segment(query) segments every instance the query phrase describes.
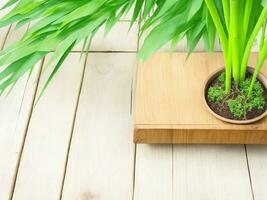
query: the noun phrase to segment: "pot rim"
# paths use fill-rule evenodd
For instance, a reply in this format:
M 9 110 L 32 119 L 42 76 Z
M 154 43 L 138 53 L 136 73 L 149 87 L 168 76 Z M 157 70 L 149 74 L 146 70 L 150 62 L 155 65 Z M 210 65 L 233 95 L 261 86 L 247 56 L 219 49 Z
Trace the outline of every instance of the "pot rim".
M 267 108 L 265 112 L 258 116 L 252 119 L 244 120 L 235 120 L 226 118 L 214 112 L 210 107 L 207 102 L 206 96 L 206 92 L 209 85 L 212 80 L 221 72 L 226 69 L 223 67 L 216 70 L 208 76 L 208 77 L 205 82 L 203 92 L 203 97 L 204 103 L 209 112 L 218 119 L 222 121 L 234 124 L 250 124 L 260 120 L 261 119 L 263 119 L 266 115 L 267 117 Z M 259 73 L 257 79 L 260 80 L 263 85 L 264 85 L 265 89 L 267 89 L 267 79 L 263 73 Z M 253 73 L 255 69 L 251 67 L 249 67 L 247 68 L 249 72 Z

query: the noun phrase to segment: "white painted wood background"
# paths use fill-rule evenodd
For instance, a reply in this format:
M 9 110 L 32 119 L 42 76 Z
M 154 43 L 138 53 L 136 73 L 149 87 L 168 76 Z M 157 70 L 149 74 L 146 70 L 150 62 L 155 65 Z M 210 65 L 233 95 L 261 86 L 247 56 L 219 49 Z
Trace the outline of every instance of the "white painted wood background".
M 42 65 L 46 62 L 37 64 L 34 74 L 30 79 L 26 76 L 17 84 L 9 96 L 0 96 L 0 200 L 14 199 L 19 200 L 52 200 L 56 199 L 77 200 L 124 200 L 128 199 L 145 200 L 245 200 L 267 200 L 267 145 L 260 145 L 150 145 L 133 145 L 132 140 L 132 121 L 131 112 L 133 83 L 137 61 L 136 54 L 138 48 L 138 25 L 133 26 L 132 32 L 128 32 L 129 22 L 127 18 L 118 24 L 104 40 L 102 31 L 95 37 L 91 51 L 84 60 L 80 60 L 80 52 L 73 52 L 67 59 L 37 106 L 32 110 L 35 97 L 39 92 L 49 71 L 40 75 Z M 0 30 L 0 47 L 5 47 L 19 38 L 27 28 L 15 30 L 11 27 Z M 176 50 L 185 50 L 185 43 L 182 43 Z M 80 51 L 82 47 L 78 46 L 73 51 Z

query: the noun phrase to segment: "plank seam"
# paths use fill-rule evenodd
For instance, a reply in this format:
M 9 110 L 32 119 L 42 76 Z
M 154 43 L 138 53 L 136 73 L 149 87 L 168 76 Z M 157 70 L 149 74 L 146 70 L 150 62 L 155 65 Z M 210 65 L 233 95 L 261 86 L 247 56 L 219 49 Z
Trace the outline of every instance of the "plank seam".
M 135 198 L 135 186 L 136 172 L 136 162 L 137 148 L 137 144 L 135 144 L 134 149 L 134 157 L 133 166 L 134 164 L 133 169 L 133 176 L 132 191 L 132 200 L 136 199 Z
M 15 172 L 14 180 L 12 186 L 10 197 L 9 199 L 13 199 L 13 195 L 14 196 L 17 179 L 18 173 L 19 173 L 19 169 L 22 158 L 23 153 L 25 144 L 26 142 L 27 135 L 30 123 L 34 108 L 34 104 L 36 99 L 37 92 L 40 81 L 40 79 L 45 59 L 42 59 L 42 60 L 39 71 L 37 77 L 36 85 L 34 89 L 34 94 L 32 102 L 32 105 L 30 107 L 30 112 L 27 121 L 26 127 L 24 132 L 24 136 L 22 140 L 22 144 L 21 149 L 19 153 L 17 164 Z M 25 87 L 26 88 L 28 83 L 27 83 Z M 23 98 L 24 100 L 24 97 Z
M 63 173 L 63 177 L 62 178 L 60 191 L 59 198 L 61 200 L 63 196 L 63 192 L 64 188 L 65 180 L 67 172 L 68 165 L 70 152 L 71 152 L 71 146 L 73 138 L 75 125 L 76 123 L 76 119 L 78 111 L 80 99 L 82 91 L 85 74 L 87 63 L 88 56 L 89 52 L 87 52 L 86 55 L 84 64 L 82 74 L 77 97 L 75 109 L 73 118 L 73 122 L 71 128 L 70 138 L 68 144 L 67 152 L 65 162 Z
M 11 25 L 10 25 L 4 39 L 3 43 L 1 47 L 1 50 L 3 50 L 5 46 L 8 36 L 10 33 L 11 29 Z
M 255 200 L 255 196 L 254 193 L 252 180 L 250 167 L 249 162 L 247 150 L 247 146 L 245 144 L 244 146 L 246 158 L 247 167 L 248 171 L 249 178 L 251 191 L 252 195 L 252 199 Z

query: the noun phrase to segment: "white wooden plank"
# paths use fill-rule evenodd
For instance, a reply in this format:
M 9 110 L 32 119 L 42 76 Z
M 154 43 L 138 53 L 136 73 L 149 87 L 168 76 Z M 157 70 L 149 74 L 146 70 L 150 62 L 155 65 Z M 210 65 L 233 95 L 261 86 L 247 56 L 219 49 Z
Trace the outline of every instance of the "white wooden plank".
M 267 182 L 267 146 L 265 145 L 247 145 L 247 152 L 249 165 L 251 176 L 251 178 L 255 200 L 266 200 L 267 198 L 267 192 L 266 188 Z
M 144 200 L 148 199 L 159 200 L 172 200 L 172 145 L 137 145 L 136 161 L 135 176 L 135 189 L 134 194 L 135 200 Z
M 134 24 L 130 31 L 129 32 L 130 22 L 125 21 L 121 21 L 123 22 L 118 22 L 111 30 L 106 37 L 105 35 L 104 37 L 104 27 L 101 28 L 94 38 L 91 45 L 90 51 L 136 51 L 137 47 L 138 26 L 136 22 Z M 83 46 L 83 42 L 82 42 L 76 46 L 73 50 L 74 51 L 81 51 Z
M 70 54 L 57 74 L 54 78 L 34 110 L 31 118 L 20 164 L 13 199 L 25 200 L 32 199 L 44 200 L 53 199 L 58 199 L 60 194 L 69 142 L 71 134 L 74 117 L 79 91 L 84 63 L 84 59 L 80 60 L 79 54 L 76 53 Z M 38 87 L 38 92 L 40 92 L 52 68 L 48 68 L 51 69 L 42 75 L 40 84 Z
M 26 75 L 20 80 L 17 83 L 9 95 L 7 96 L 4 95 L 0 97 L 0 114 L 1 112 L 0 121 L 0 199 L 9 199 L 11 194 L 16 174 L 17 166 L 19 159 L 28 122 L 30 115 L 35 92 L 36 88 L 36 83 L 38 76 L 40 68 L 40 64 L 38 64 L 35 69 L 30 79 Z M 6 42 L 7 45 L 17 40 L 19 34 L 23 32 L 22 30 L 17 30 L 9 35 Z
M 15 25 L 12 25 L 8 35 L 6 39 L 6 41 L 4 47 L 5 48 L 9 47 L 11 45 L 16 42 L 20 40 L 20 39 L 27 30 L 28 29 L 28 25 L 23 26 L 19 28 L 16 28 Z
M 27 30 L 28 26 L 26 25 L 22 27 L 18 28 L 15 28 L 15 25 L 12 25 L 9 31 L 9 27 L 5 27 L 0 29 L 0 47 L 5 48 L 9 47 L 11 45 L 19 40 Z
M 136 55 L 132 53 L 114 54 L 106 54 L 101 53 L 97 54 L 89 54 L 87 67 L 78 111 L 76 121 L 67 170 L 63 192 L 63 199 L 68 200 L 79 199 L 83 200 L 88 199 L 99 199 L 120 200 L 131 199 L 133 183 L 133 169 L 134 145 L 132 142 L 132 125 L 130 117 L 131 93 L 131 87 L 132 71 L 136 61 L 135 60 Z
M 227 145 L 229 146 L 221 145 L 222 146 L 214 145 L 174 145 L 174 153 L 173 168 L 174 172 L 173 179 L 174 180 L 173 187 L 173 199 L 200 200 L 214 199 L 219 200 L 235 200 L 239 199 L 246 200 L 251 200 L 253 199 L 251 190 L 244 146 L 238 145 Z

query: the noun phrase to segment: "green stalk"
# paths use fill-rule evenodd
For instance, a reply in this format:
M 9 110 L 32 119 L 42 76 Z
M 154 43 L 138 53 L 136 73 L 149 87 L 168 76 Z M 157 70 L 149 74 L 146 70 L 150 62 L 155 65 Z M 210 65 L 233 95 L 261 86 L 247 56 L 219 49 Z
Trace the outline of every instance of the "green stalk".
M 262 26 L 262 32 L 260 42 L 260 51 L 263 47 L 265 39 L 266 27 L 266 20 L 265 20 Z
M 238 8 L 239 4 L 238 1 L 240 0 L 230 0 L 230 19 L 229 36 L 229 40 L 231 44 L 231 48 L 232 56 L 232 69 L 233 77 L 236 83 L 239 84 L 240 77 L 239 66 L 240 63 L 239 58 L 239 48 L 238 29 L 239 25 L 238 24 Z
M 228 46 L 227 37 L 222 24 L 220 20 L 220 18 L 213 0 L 205 0 L 205 2 L 207 6 L 214 23 L 216 28 L 218 32 L 219 37 L 221 42 L 222 47 L 224 51 L 227 55 L 228 50 L 227 52 Z
M 250 85 L 248 93 L 248 97 L 250 97 L 252 93 L 253 88 L 256 81 L 258 75 L 261 69 L 261 67 L 262 67 L 267 56 L 267 42 L 265 42 L 261 50 L 260 51 L 258 60 L 253 75 Z
M 251 13 L 253 5 L 253 0 L 246 0 L 245 6 L 244 17 L 244 21 L 241 35 L 242 49 L 242 50 L 244 49 L 247 38 L 247 34 L 250 20 Z
M 230 14 L 229 9 L 230 11 L 229 5 L 230 7 L 229 2 L 229 0 L 222 0 L 223 9 L 225 21 L 227 30 L 229 31 L 230 16 Z
M 231 86 L 231 65 L 229 65 L 228 54 L 228 40 L 219 16 L 218 12 L 214 3 L 214 0 L 205 0 L 205 2 L 207 6 L 214 23 L 217 30 L 218 34 L 222 47 L 224 54 L 223 52 L 226 68 L 225 66 L 226 77 L 225 86 L 225 90 L 227 93 L 230 92 Z
M 251 49 L 256 38 L 259 32 L 259 31 L 263 24 L 266 19 L 267 13 L 267 7 L 266 5 L 263 9 L 259 18 L 250 36 L 246 46 L 245 49 L 242 60 L 241 64 L 240 79 L 242 81 L 246 80 L 245 79 L 247 64 Z
M 231 90 L 232 80 L 232 49 L 230 40 L 228 40 L 228 53 L 226 62 L 226 66 L 227 66 L 225 70 L 226 72 L 225 86 L 225 90 L 228 94 Z

